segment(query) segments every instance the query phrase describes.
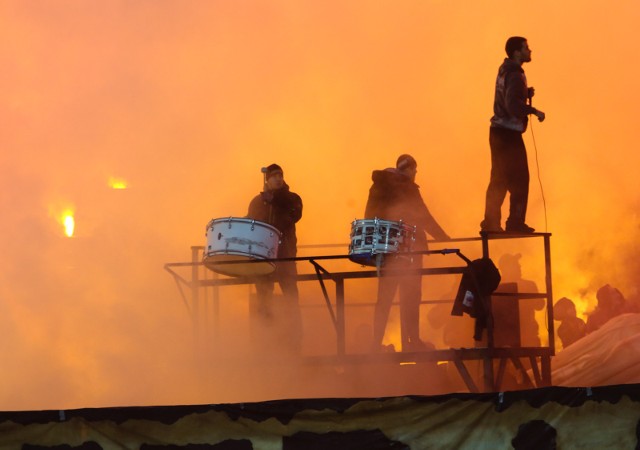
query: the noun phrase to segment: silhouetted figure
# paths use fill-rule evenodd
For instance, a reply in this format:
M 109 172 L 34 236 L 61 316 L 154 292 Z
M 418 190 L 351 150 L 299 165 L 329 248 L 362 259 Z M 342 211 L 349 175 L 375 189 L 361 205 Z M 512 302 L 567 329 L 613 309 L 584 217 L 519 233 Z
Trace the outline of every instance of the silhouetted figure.
M 512 447 L 517 450 L 556 450 L 556 442 L 557 432 L 555 428 L 543 420 L 532 420 L 519 426 L 517 434 L 511 441 Z
M 277 258 L 292 258 L 297 256 L 297 247 L 296 224 L 302 217 L 302 201 L 299 195 L 290 191 L 289 187 L 284 180 L 282 168 L 276 164 L 271 164 L 266 168 L 264 190 L 252 200 L 249 206 L 247 217 L 274 226 L 282 233 L 280 243 L 278 247 Z M 272 299 L 274 288 L 274 281 L 278 282 L 288 306 L 288 315 L 290 319 L 291 335 L 288 341 L 294 346 L 299 346 L 302 332 L 300 313 L 298 302 L 297 271 L 295 261 L 285 261 L 276 263 L 275 271 L 271 274 L 259 277 L 256 281 L 256 288 L 258 299 L 258 307 L 260 314 L 266 318 L 271 318 Z
M 628 308 L 635 312 L 640 312 L 640 289 L 638 286 L 629 294 L 628 292 L 625 296 L 626 301 Z
M 528 126 L 528 115 L 533 114 L 542 122 L 546 115 L 526 102 L 534 96 L 534 88 L 528 87 L 526 77 L 522 67 L 523 63 L 531 61 L 531 51 L 525 38 L 521 37 L 509 37 L 505 47 L 507 56 L 499 69 L 496 82 L 494 102 L 494 114 L 491 119 L 490 136 L 491 160 L 491 173 L 486 195 L 485 219 L 481 222 L 481 231 L 490 232 L 501 232 L 501 208 L 507 192 L 510 192 L 510 212 L 506 224 L 506 231 L 517 233 L 533 233 L 534 229 L 525 224 L 528 199 L 529 181 L 529 174 L 526 150 L 522 136 Z
M 524 347 L 539 347 L 541 344 L 539 334 L 539 326 L 535 316 L 536 312 L 544 309 L 545 305 L 545 300 L 541 298 L 535 299 L 524 299 L 508 299 L 517 301 L 520 329 L 520 345 Z M 515 254 L 505 253 L 498 259 L 498 265 L 502 278 L 503 283 L 517 283 L 517 292 L 526 293 L 539 293 L 538 288 L 534 281 L 522 278 L 522 270 L 520 262 L 521 254 Z
M 417 163 L 412 156 L 405 154 L 397 158 L 396 167 L 383 170 L 375 170 L 372 175 L 373 184 L 370 189 L 365 214 L 366 219 L 377 219 L 399 222 L 416 227 L 415 240 L 412 251 L 427 250 L 426 232 L 440 240 L 446 240 L 450 238 L 432 216 L 420 194 L 419 186 L 415 182 L 417 171 Z M 402 351 L 413 351 L 427 349 L 426 345 L 419 338 L 419 318 L 422 289 L 421 275 L 391 276 L 388 271 L 400 270 L 409 271 L 422 268 L 422 255 L 405 256 L 399 253 L 385 255 L 379 279 L 377 301 L 374 312 L 373 343 L 373 351 L 380 351 L 391 306 L 395 294 L 399 288 L 402 347 Z
M 554 304 L 554 320 L 559 321 L 560 323 L 557 333 L 564 349 L 572 344 L 586 335 L 586 324 L 582 319 L 578 318 L 576 308 L 574 302 L 568 298 L 563 297 Z
M 472 318 L 466 316 L 452 317 L 451 312 L 451 306 L 448 304 L 439 304 L 431 307 L 428 312 L 427 316 L 430 327 L 434 330 L 440 330 L 442 345 L 446 348 L 470 348 L 474 346 L 472 335 L 467 331 L 473 328 L 473 323 Z M 449 299 L 455 296 L 455 292 L 445 297 Z
M 601 327 L 612 318 L 625 313 L 632 312 L 636 312 L 633 308 L 627 305 L 624 297 L 618 289 L 607 284 L 598 289 L 596 295 L 597 301 L 597 305 L 594 311 L 588 315 L 586 326 L 586 333 L 592 333 Z

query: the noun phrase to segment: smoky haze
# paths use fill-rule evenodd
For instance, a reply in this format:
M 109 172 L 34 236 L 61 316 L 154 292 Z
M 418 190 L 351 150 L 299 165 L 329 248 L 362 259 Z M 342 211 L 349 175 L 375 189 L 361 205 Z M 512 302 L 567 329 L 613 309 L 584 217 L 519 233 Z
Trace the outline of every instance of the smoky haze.
M 3 371 L 0 407 L 4 410 L 247 401 L 274 397 L 352 394 L 345 386 L 305 391 L 304 378 L 292 376 L 274 389 L 247 377 L 258 369 L 248 367 L 247 286 L 228 289 L 215 349 L 199 337 L 165 263 L 191 261 L 191 246 L 204 245 L 206 224 L 214 217 L 245 216 L 249 201 L 262 189 L 262 167 L 275 162 L 283 167 L 286 182 L 303 198 L 304 212 L 298 227 L 299 245 L 347 243 L 352 219 L 362 218 L 372 171 L 392 166 L 400 153 L 411 153 L 418 161 L 417 181 L 431 212 L 451 237 L 477 236 L 489 174 L 488 122 L 492 112 L 493 86 L 507 36 L 527 36 L 533 60 L 524 66 L 530 84 L 536 88 L 534 105 L 547 113 L 547 120 L 526 133 L 531 175 L 528 222 L 539 230 L 552 232 L 554 298 L 572 297 L 582 315 L 594 308 L 596 288 L 609 282 L 629 297 L 638 296 L 639 197 L 636 105 L 640 102 L 640 66 L 634 59 L 640 8 L 636 1 L 554 2 L 475 2 L 409 1 L 393 5 L 382 2 L 196 1 L 77 2 L 14 1 L 2 3 L 3 101 L 0 105 L 2 248 L 0 296 Z M 317 304 L 307 313 L 306 350 L 326 353 L 335 340 L 318 286 L 305 287 L 303 303 Z M 537 247 L 528 242 L 505 250 L 522 253 L 523 275 L 542 284 L 543 267 Z M 372 301 L 375 284 L 361 283 L 348 290 L 348 302 Z M 350 320 L 354 343 L 370 323 L 371 311 Z M 76 225 L 72 238 L 65 236 L 61 216 L 71 209 Z M 427 294 L 447 296 L 456 281 L 447 279 Z M 221 367 L 224 358 L 244 361 L 239 373 Z M 314 376 L 335 379 L 337 369 L 323 369 Z M 112 178 L 126 181 L 126 190 L 109 187 Z M 423 319 L 425 337 L 436 340 Z

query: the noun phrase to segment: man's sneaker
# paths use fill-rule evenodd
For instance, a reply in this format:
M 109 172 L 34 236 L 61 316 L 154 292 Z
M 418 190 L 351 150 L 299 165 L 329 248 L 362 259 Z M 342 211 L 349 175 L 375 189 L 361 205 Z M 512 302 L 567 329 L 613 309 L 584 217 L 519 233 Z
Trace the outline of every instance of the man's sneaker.
M 506 228 L 506 232 L 508 233 L 527 234 L 531 234 L 535 232 L 534 228 L 530 227 L 524 223 L 520 223 L 518 224 L 507 224 Z

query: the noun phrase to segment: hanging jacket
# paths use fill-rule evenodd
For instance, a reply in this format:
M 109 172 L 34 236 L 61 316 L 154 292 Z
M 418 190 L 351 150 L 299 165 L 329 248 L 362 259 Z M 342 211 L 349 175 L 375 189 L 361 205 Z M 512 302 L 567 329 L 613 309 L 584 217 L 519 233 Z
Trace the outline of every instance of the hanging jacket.
M 500 284 L 501 276 L 499 271 L 491 259 L 487 258 L 482 258 L 471 261 L 465 269 L 462 276 L 456 297 L 455 297 L 451 315 L 462 316 L 464 312 L 471 317 L 476 319 L 476 323 L 474 333 L 474 339 L 480 341 L 482 337 L 482 332 L 486 328 L 491 311 L 490 302 L 490 297 Z

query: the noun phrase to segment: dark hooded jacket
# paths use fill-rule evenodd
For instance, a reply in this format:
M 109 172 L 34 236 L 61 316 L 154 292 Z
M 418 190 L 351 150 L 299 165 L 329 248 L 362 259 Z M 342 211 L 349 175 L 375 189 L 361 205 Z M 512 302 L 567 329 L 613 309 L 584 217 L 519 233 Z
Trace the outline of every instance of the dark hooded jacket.
M 419 186 L 407 177 L 393 168 L 373 171 L 372 176 L 373 184 L 370 189 L 365 212 L 365 219 L 380 219 L 399 222 L 412 226 L 416 226 L 415 245 L 414 250 L 419 251 L 427 249 L 427 240 L 425 232 L 437 239 L 442 240 L 449 239 L 449 237 L 436 221 L 429 211 L 420 193 Z
M 300 196 L 290 191 L 289 186 L 285 183 L 283 187 L 274 191 L 265 191 L 254 197 L 249 206 L 247 217 L 262 222 L 272 225 L 282 233 L 281 240 L 278 249 L 278 258 L 286 258 L 295 257 L 297 253 L 297 248 L 296 223 L 302 218 L 302 201 Z
M 506 57 L 499 69 L 496 81 L 494 104 L 494 115 L 491 119 L 491 126 L 508 129 L 525 133 L 528 123 L 528 115 L 534 113 L 535 109 L 531 106 L 527 104 L 528 94 L 528 89 L 526 77 L 523 69 L 520 64 Z
M 492 322 L 490 303 L 491 303 L 490 296 L 497 288 L 501 280 L 501 276 L 499 271 L 491 259 L 487 258 L 483 258 L 470 261 L 468 261 L 468 265 L 464 270 L 463 274 L 454 303 L 451 314 L 455 316 L 462 316 L 464 312 L 476 319 L 474 330 L 474 339 L 481 342 L 484 329 L 490 324 L 493 326 Z

